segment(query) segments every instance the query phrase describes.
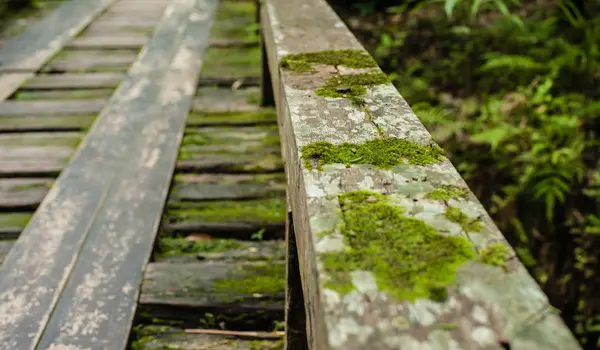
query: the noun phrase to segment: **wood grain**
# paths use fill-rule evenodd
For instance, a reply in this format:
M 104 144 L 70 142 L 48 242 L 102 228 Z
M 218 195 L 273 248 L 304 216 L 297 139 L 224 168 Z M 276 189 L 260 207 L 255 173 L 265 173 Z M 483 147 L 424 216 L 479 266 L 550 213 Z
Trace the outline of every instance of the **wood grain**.
M 0 102 L 12 95 L 23 82 L 33 76 L 36 71 L 40 69 L 43 64 L 54 55 L 70 40 L 75 36 L 99 14 L 117 0 L 107 0 L 87 1 L 71 0 L 58 8 L 46 18 L 32 26 L 22 34 L 14 38 L 4 42 L 0 50 L 0 71 L 8 72 L 22 70 L 30 73 L 0 75 Z

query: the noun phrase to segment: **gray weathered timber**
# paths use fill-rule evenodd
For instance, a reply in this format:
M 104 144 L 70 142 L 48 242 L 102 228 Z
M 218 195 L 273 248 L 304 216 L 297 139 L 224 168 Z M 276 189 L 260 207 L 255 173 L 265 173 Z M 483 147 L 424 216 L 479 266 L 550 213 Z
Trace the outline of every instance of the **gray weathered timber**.
M 39 75 L 26 82 L 21 88 L 24 90 L 44 90 L 67 89 L 107 88 L 114 88 L 118 86 L 121 81 L 125 78 L 125 74 L 117 73 L 95 73 L 69 74 L 63 74 Z
M 207 261 L 192 263 L 151 263 L 147 266 L 141 290 L 140 303 L 156 305 L 161 304 L 198 309 L 205 308 L 229 308 L 239 310 L 240 312 L 259 309 L 261 306 L 283 312 L 284 286 L 284 275 L 272 275 L 276 264 L 279 268 L 276 272 L 283 272 L 283 261 L 275 262 L 271 261 L 254 263 L 238 262 L 215 262 Z M 233 290 L 223 287 L 233 280 L 242 281 L 259 277 L 270 277 L 281 282 L 281 290 L 275 291 L 257 285 L 252 292 L 245 292 L 241 290 Z
M 9 210 L 13 211 L 24 210 L 31 210 L 37 208 L 47 193 L 53 182 L 52 180 L 48 179 L 31 178 L 29 179 L 0 179 L 0 211 L 4 211 Z
M 0 118 L 12 116 L 31 116 L 35 115 L 39 116 L 50 115 L 62 115 L 85 114 L 95 114 L 101 111 L 107 100 L 89 100 L 87 101 L 8 101 L 0 102 Z
M 63 146 L 24 146 L 18 147 L 0 146 L 0 177 L 53 177 L 58 175 L 62 169 L 68 162 L 69 158 L 74 152 L 74 148 Z
M 131 49 L 139 49 L 145 45 L 148 40 L 148 36 L 139 34 L 136 35 L 132 34 L 124 35 L 119 35 L 86 36 L 78 38 L 70 42 L 67 46 L 67 48 L 74 49 L 103 49 L 108 50 Z
M 193 99 L 202 56 L 208 39 L 208 33 L 216 7 L 216 0 L 175 0 L 165 14 L 151 40 L 130 72 L 130 77 L 115 94 L 118 100 L 108 106 L 109 113 L 101 115 L 87 137 L 72 163 L 79 161 L 88 163 L 81 168 L 91 172 L 102 172 L 112 164 L 116 166 L 101 192 L 103 199 L 96 202 L 95 216 L 79 216 L 77 222 L 87 222 L 87 236 L 78 253 L 80 257 L 72 267 L 70 276 L 57 302 L 37 348 L 90 348 L 121 349 L 125 348 L 135 310 L 144 268 L 149 258 L 162 213 L 185 124 L 185 120 Z M 82 154 L 86 151 L 100 151 L 100 161 Z M 113 139 L 105 137 L 108 131 Z M 70 165 L 65 171 L 74 170 Z
M 432 138 L 391 83 L 367 88 L 365 109 L 354 106 L 347 99 L 319 97 L 314 91 L 327 75 L 352 74 L 352 70 L 342 66 L 315 65 L 316 73 L 297 74 L 278 68 L 283 56 L 291 54 L 343 49 L 364 50 L 355 38 L 324 0 L 265 0 L 260 13 L 276 100 L 297 243 L 307 317 L 307 335 L 310 349 L 321 349 L 404 349 L 581 349 L 578 343 L 548 302 L 547 298 L 525 269 L 477 199 L 470 192 L 468 198 L 437 202 L 424 196 L 438 186 L 451 185 L 468 188 L 448 159 L 429 166 L 401 165 L 389 170 L 381 170 L 369 165 L 325 165 L 322 171 L 306 169 L 302 162 L 300 151 L 302 147 L 317 141 L 328 141 L 334 144 L 349 142 L 359 143 L 383 136 L 407 139 L 419 145 L 433 145 Z M 456 283 L 449 286 L 447 301 L 439 302 L 420 298 L 412 302 L 399 300 L 381 288 L 372 271 L 349 271 L 353 291 L 341 293 L 329 287 L 330 277 L 322 259 L 326 254 L 343 251 L 346 245 L 338 225 L 343 220 L 337 195 L 358 189 L 384 193 L 393 202 L 405 208 L 405 214 L 421 220 L 442 234 L 466 237 L 478 251 L 493 243 L 503 244 L 510 253 L 507 269 L 469 261 L 457 270 Z M 444 214 L 449 205 L 457 208 L 470 217 L 479 219 L 482 224 L 481 232 L 465 232 L 461 226 L 446 219 Z
M 39 68 L 63 47 L 65 43 L 74 37 L 100 13 L 117 0 L 101 0 L 91 1 L 71 0 L 58 8 L 43 20 L 35 24 L 22 34 L 10 40 L 4 42 L 0 50 L 0 71 L 30 71 L 26 73 L 0 75 L 0 102 L 12 95 L 23 82 L 32 77 Z

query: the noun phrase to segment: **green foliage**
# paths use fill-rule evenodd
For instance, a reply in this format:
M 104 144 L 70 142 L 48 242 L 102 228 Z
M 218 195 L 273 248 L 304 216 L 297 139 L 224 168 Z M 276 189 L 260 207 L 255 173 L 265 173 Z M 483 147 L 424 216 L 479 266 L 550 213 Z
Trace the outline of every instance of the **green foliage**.
M 600 293 L 600 282 L 595 275 L 600 269 L 600 168 L 598 136 L 600 124 L 600 7 L 597 2 L 557 0 L 534 6 L 527 2 L 484 0 L 425 0 L 388 8 L 389 15 L 379 16 L 370 29 L 358 32 L 381 66 L 452 161 L 513 246 L 520 259 L 533 273 L 583 343 L 593 347 L 600 337 L 600 305 L 596 296 Z M 448 215 L 461 223 L 464 216 L 451 210 Z

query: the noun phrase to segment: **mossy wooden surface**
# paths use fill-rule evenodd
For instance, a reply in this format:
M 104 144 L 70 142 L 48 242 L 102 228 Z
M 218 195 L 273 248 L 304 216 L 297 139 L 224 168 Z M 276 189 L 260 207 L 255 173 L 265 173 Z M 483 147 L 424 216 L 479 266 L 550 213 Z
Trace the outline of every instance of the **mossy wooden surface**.
M 190 221 L 221 222 L 247 222 L 270 223 L 281 222 L 285 221 L 285 198 L 272 198 L 267 199 L 240 201 L 196 202 L 170 202 L 165 216 L 169 222 Z
M 285 290 L 285 268 L 282 262 L 199 262 L 195 263 L 150 263 L 147 268 L 142 286 L 140 300 L 141 304 L 184 304 L 198 308 L 202 306 L 207 308 L 227 304 L 237 304 L 239 308 L 249 307 L 251 303 L 258 307 L 261 303 L 276 305 L 283 299 Z
M 231 338 L 217 335 L 195 334 L 187 334 L 181 329 L 168 326 L 144 326 L 137 329 L 136 334 L 137 340 L 133 342 L 131 350 L 147 350 L 166 349 L 189 350 L 207 349 L 208 350 L 283 350 L 283 344 L 281 341 L 257 340 L 247 340 Z
M 266 176 L 238 177 L 238 181 L 233 180 L 229 181 L 216 182 L 205 182 L 196 180 L 191 177 L 186 178 L 177 177 L 171 191 L 170 196 L 171 200 L 186 201 L 228 200 L 237 200 L 252 199 L 274 197 L 285 197 L 286 180 L 279 177 L 281 176 Z M 258 181 L 251 181 L 256 179 Z
M 23 228 L 26 226 L 32 215 L 31 213 L 0 213 L 0 228 Z
M 108 100 L 115 91 L 112 89 L 82 89 L 80 90 L 64 91 L 60 90 L 42 91 L 21 91 L 16 93 L 14 99 L 23 101 L 34 100 L 76 100 L 99 99 L 104 99 Z
M 438 350 L 451 348 L 502 349 L 507 343 L 510 348 L 580 349 L 575 339 L 552 309 L 540 288 L 517 260 L 514 253 L 476 198 L 470 194 L 434 191 L 450 187 L 467 188 L 451 163 L 439 152 L 430 155 L 428 162 L 410 161 L 410 155 L 397 164 L 387 163 L 385 152 L 371 156 L 360 154 L 360 145 L 392 138 L 419 148 L 436 147 L 430 135 L 395 88 L 383 79 L 364 83 L 362 73 L 379 71 L 375 66 L 355 68 L 345 66 L 338 60 L 327 61 L 318 55 L 343 50 L 364 51 L 362 46 L 324 0 L 265 0 L 261 18 L 274 88 L 278 95 L 279 116 L 291 201 L 305 301 L 309 347 L 321 349 L 400 349 L 425 348 Z M 358 205 L 355 217 L 349 221 L 340 197 L 361 189 L 387 195 L 388 204 L 376 200 Z M 390 220 L 405 228 L 395 233 L 407 239 L 418 229 L 426 239 L 405 251 L 400 238 L 388 236 Z M 420 258 L 439 265 L 429 271 L 417 263 Z M 397 254 L 387 255 L 381 252 L 397 246 L 403 257 L 396 261 Z M 316 157 L 301 157 L 315 144 L 328 146 L 313 150 Z M 430 244 L 440 244 L 439 249 L 421 250 Z M 492 247 L 497 244 L 505 246 L 507 253 Z M 319 158 L 339 158 L 320 164 Z M 369 254 L 352 253 L 365 249 Z M 395 288 L 394 281 L 403 281 Z
M 33 133 L 11 134 L 6 134 L 0 135 L 0 146 L 11 147 L 49 146 L 60 147 L 67 147 L 75 149 L 84 136 L 84 133 L 72 132 L 66 132 L 62 133 L 57 132 L 53 133 Z
M 0 210 L 7 211 L 11 210 L 18 211 L 35 209 L 45 197 L 53 182 L 51 179 L 0 179 Z
M 240 48 L 236 47 L 228 48 L 218 48 L 212 47 L 206 50 L 201 77 L 225 77 L 234 78 L 253 77 L 260 76 L 260 52 L 258 48 Z
M 90 127 L 95 119 L 96 115 L 67 115 L 63 116 L 0 116 L 0 131 L 20 131 L 43 130 L 65 130 L 82 129 Z
M 221 261 L 236 262 L 285 260 L 285 247 L 283 242 L 279 240 L 267 240 L 261 241 L 226 239 L 211 237 L 206 234 L 200 234 L 201 238 L 196 238 L 197 234 L 193 234 L 186 236 L 164 233 L 160 233 L 155 256 L 156 262 L 183 263 L 194 263 L 200 261 Z
M 202 115 L 213 113 L 226 113 L 261 112 L 267 113 L 270 109 L 263 109 L 259 107 L 260 102 L 259 89 L 251 87 L 241 89 L 233 90 L 229 88 L 207 87 L 202 87 L 197 90 L 196 98 L 193 105 L 192 114 L 188 120 L 194 120 L 194 113 L 199 113 Z

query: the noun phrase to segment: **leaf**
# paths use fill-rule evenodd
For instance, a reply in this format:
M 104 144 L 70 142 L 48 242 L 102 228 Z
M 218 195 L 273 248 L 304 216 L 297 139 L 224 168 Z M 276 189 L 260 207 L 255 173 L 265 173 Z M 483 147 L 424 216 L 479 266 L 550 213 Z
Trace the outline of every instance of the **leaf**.
M 481 0 L 474 0 L 472 5 L 471 7 L 471 11 L 470 15 L 472 20 L 475 19 L 476 16 L 478 12 L 481 2 Z
M 455 8 L 459 0 L 446 0 L 444 5 L 444 9 L 448 18 L 451 18 Z
M 527 56 L 519 55 L 502 55 L 496 56 L 488 55 L 486 62 L 481 68 L 483 72 L 500 69 L 508 69 L 514 71 L 518 69 L 529 70 L 535 70 L 544 69 L 544 65 L 538 62 Z
M 495 150 L 502 140 L 511 134 L 512 134 L 512 127 L 508 126 L 497 127 L 471 136 L 471 141 L 478 143 L 485 143 L 490 144 L 492 150 Z

